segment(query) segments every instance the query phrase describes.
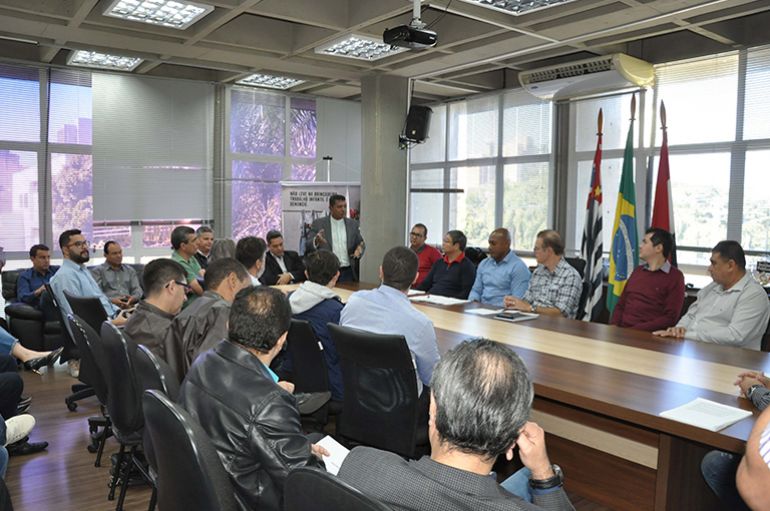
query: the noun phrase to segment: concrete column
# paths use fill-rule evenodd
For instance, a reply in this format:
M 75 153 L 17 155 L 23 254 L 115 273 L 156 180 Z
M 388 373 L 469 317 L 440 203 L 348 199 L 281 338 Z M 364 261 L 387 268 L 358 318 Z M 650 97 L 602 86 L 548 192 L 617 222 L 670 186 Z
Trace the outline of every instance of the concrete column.
M 399 149 L 398 136 L 402 131 L 407 112 L 408 90 L 408 78 L 385 75 L 373 75 L 362 79 L 362 128 L 361 211 L 362 218 L 361 229 L 367 248 L 361 262 L 360 277 L 361 282 L 379 283 L 378 270 L 385 252 L 396 245 L 404 245 L 406 237 L 407 167 L 407 151 Z

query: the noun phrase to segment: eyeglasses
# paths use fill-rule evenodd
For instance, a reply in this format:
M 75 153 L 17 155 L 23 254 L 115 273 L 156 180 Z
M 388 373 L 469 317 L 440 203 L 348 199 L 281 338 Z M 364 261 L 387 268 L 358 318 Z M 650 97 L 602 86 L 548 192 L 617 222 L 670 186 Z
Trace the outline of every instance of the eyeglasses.
M 415 232 L 410 232 L 410 236 L 418 237 L 423 237 L 423 234 Z
M 79 248 L 90 245 L 88 240 L 84 240 L 82 241 L 77 241 L 69 244 L 68 247 L 73 246 Z
M 193 289 L 192 288 L 188 283 L 174 280 L 174 281 L 169 282 L 166 286 L 167 288 L 172 282 L 175 284 L 184 288 L 186 292 L 188 292 Z

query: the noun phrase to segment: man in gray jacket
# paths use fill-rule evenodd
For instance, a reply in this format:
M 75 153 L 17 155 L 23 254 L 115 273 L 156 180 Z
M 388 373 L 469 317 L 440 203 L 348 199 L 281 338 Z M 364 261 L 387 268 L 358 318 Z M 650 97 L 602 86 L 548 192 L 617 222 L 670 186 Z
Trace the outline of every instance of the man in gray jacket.
M 348 454 L 339 471 L 339 476 L 351 485 L 381 501 L 393 509 L 415 511 L 429 509 L 440 509 L 445 511 L 530 510 L 574 510 L 564 491 L 561 469 L 550 463 L 545 446 L 544 432 L 537 424 L 527 421 L 534 393 L 530 377 L 521 359 L 507 346 L 485 339 L 474 339 L 463 343 L 446 354 L 435 368 L 431 383 L 430 417 L 428 426 L 431 454 L 415 461 L 407 461 L 395 454 L 367 447 L 356 447 Z M 489 476 L 498 455 L 504 454 L 510 461 L 517 446 L 524 468 L 499 485 Z

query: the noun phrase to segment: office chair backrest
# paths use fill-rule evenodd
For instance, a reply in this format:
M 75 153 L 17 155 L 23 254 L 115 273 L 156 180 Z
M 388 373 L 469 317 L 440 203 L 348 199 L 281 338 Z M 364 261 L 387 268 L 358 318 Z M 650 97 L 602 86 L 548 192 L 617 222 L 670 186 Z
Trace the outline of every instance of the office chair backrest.
M 80 297 L 69 294 L 66 290 L 64 294 L 74 314 L 79 317 L 87 323 L 96 331 L 100 331 L 102 323 L 108 319 L 107 315 L 98 297 Z
M 329 391 L 329 383 L 328 372 L 323 352 L 323 347 L 316 337 L 311 325 L 308 321 L 292 319 L 287 338 L 287 348 L 292 361 L 292 374 L 295 391 L 304 393 Z
M 108 399 L 108 390 L 103 371 L 105 361 L 100 339 L 97 333 L 85 322 L 79 317 L 69 314 L 68 320 L 73 339 L 80 355 L 80 372 L 79 379 L 92 387 L 100 403 L 106 407 Z
M 292 470 L 287 477 L 284 487 L 292 489 L 285 492 L 284 501 L 284 511 L 335 511 L 339 510 L 354 511 L 391 511 L 388 507 L 356 489 L 335 476 L 318 469 L 303 467 Z
M 770 351 L 770 321 L 769 321 L 765 332 L 761 340 L 761 344 L 760 347 L 761 351 L 768 352 Z
M 342 369 L 345 398 L 343 404 L 343 415 L 338 431 L 342 436 L 360 443 L 397 453 L 403 456 L 414 456 L 417 435 L 418 396 L 415 370 L 409 349 L 404 337 L 399 335 L 381 335 L 329 323 L 328 328 L 338 350 Z
M 586 261 L 579 257 L 564 257 L 565 261 L 571 265 L 571 266 L 577 270 L 581 278 L 585 277 L 584 276 L 585 272 Z
M 17 295 L 17 282 L 22 270 L 7 270 L 0 273 L 0 279 L 2 287 L 2 294 L 3 300 L 7 303 L 15 302 Z
M 226 511 L 233 511 L 237 509 L 231 482 L 212 443 L 200 426 L 184 409 L 167 398 L 161 391 L 149 390 L 143 394 L 142 402 L 147 428 L 154 446 L 158 465 L 158 508 L 164 511 L 186 511 L 192 509 Z
M 148 390 L 160 390 L 169 397 L 172 401 L 176 401 L 179 393 L 180 386 L 178 381 L 171 369 L 165 361 L 158 357 L 148 348 L 142 345 L 138 345 L 136 349 L 134 363 L 134 368 L 137 386 L 141 392 Z
M 101 326 L 101 336 L 106 362 L 106 367 L 104 372 L 108 390 L 108 397 L 107 408 L 111 417 L 113 431 L 118 439 L 125 443 L 121 438 L 139 432 L 143 426 L 143 419 L 141 405 L 141 393 L 136 384 L 133 366 L 134 353 L 136 349 L 136 344 L 126 339 L 114 325 L 106 321 Z
M 56 317 L 60 325 L 62 334 L 64 350 L 61 357 L 62 362 L 72 359 L 79 359 L 79 354 L 73 339 L 73 335 L 70 329 L 69 322 L 65 320 L 61 307 L 50 285 L 51 284 L 45 284 L 45 289 Z M 98 327 L 93 329 L 98 332 L 100 327 Z

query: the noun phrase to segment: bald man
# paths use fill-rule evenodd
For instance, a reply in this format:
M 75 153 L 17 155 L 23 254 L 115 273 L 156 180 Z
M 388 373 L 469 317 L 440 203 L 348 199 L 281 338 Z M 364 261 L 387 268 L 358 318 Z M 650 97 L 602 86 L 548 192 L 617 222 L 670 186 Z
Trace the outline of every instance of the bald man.
M 511 236 L 509 231 L 503 227 L 493 230 L 488 239 L 489 249 L 489 257 L 483 260 L 478 266 L 474 283 L 468 299 L 472 301 L 479 301 L 486 304 L 497 306 L 503 306 L 504 296 L 512 296 L 518 298 L 522 298 L 527 290 L 531 274 L 525 263 L 511 250 Z

